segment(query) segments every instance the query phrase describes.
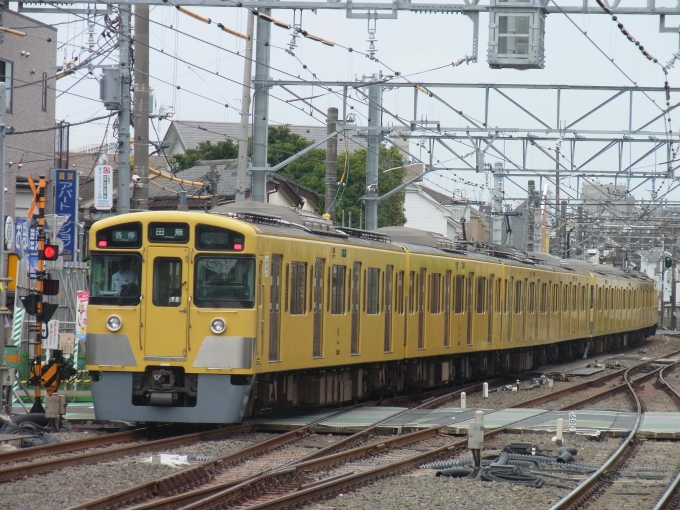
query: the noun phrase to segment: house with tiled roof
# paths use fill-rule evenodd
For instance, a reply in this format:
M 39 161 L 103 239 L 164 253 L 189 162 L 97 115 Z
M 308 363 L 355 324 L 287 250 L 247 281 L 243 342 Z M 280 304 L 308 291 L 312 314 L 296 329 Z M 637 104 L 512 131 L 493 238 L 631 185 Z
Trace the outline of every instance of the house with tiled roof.
M 176 154 L 183 154 L 189 149 L 195 149 L 201 141 L 209 141 L 214 144 L 229 139 L 238 144 L 240 137 L 240 123 L 196 121 L 172 121 L 165 134 L 162 141 L 164 153 L 169 157 Z M 310 126 L 290 125 L 290 131 L 312 141 L 317 141 L 327 136 L 327 128 L 324 124 Z M 344 135 L 338 136 L 338 154 L 345 152 L 345 145 L 349 153 L 366 146 L 366 140 L 358 137 L 356 138 L 349 132 Z

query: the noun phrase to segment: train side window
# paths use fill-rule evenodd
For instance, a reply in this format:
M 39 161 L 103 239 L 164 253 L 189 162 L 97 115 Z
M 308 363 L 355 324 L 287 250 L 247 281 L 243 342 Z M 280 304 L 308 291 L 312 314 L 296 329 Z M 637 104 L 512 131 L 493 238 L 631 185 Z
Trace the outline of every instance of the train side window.
M 404 314 L 404 271 L 398 271 L 396 275 L 396 296 L 397 301 L 396 306 L 397 314 L 402 315 Z
M 285 286 L 284 307 L 284 311 L 288 313 L 288 308 L 289 286 L 289 264 L 286 264 L 285 273 Z
M 368 301 L 367 294 L 367 270 L 364 270 L 363 275 L 363 310 L 364 314 L 366 312 L 367 302 Z
M 528 308 L 527 313 L 534 314 L 535 312 L 535 282 L 529 282 L 528 287 Z
M 372 315 L 379 314 L 380 306 L 379 308 L 380 300 L 379 292 L 380 290 L 380 269 L 376 268 L 368 268 L 368 278 L 367 289 L 368 293 L 367 302 L 367 314 Z
M 540 313 L 544 315 L 547 311 L 547 284 L 542 282 L 541 286 L 540 307 Z
M 431 275 L 430 296 L 430 314 L 439 314 L 441 311 L 440 301 L 441 291 L 441 273 L 434 273 Z
M 313 266 L 310 266 L 309 273 L 310 288 L 309 299 L 309 313 L 313 312 L 312 311 L 313 301 L 313 291 L 314 287 L 313 283 L 314 281 L 313 270 Z
M 495 281 L 495 287 L 496 285 L 495 294 L 495 311 L 496 313 L 500 313 L 501 309 L 501 280 L 502 279 L 498 278 Z
M 409 275 L 408 292 L 409 310 L 409 314 L 415 314 L 415 272 L 410 270 Z
M 522 314 L 522 282 L 518 280 L 515 284 L 515 297 L 514 302 L 515 306 L 514 313 L 517 314 Z
M 508 281 L 507 279 L 504 279 L 504 288 L 505 290 L 504 295 L 505 297 L 503 305 L 503 313 L 506 314 L 508 313 L 510 300 L 511 300 L 511 286 L 509 286 Z
M 576 311 L 578 310 L 577 301 L 577 290 L 576 285 L 572 285 L 572 311 Z
M 590 309 L 592 310 L 594 307 L 594 286 L 590 285 Z
M 564 312 L 568 311 L 568 286 L 564 284 L 561 284 L 562 290 L 562 312 Z
M 477 277 L 476 308 L 476 313 L 481 314 L 485 313 L 485 309 L 484 305 L 486 297 L 486 277 Z
M 586 288 L 585 286 L 581 286 L 581 311 L 585 311 L 586 309 Z
M 420 268 L 419 283 L 418 307 L 418 311 L 422 313 L 425 311 L 426 288 L 427 280 L 427 272 L 426 268 Z
M 341 315 L 345 313 L 346 266 L 340 265 L 332 265 L 331 298 L 331 313 L 334 315 Z
M 598 287 L 597 292 L 597 307 L 599 311 L 603 310 L 602 295 L 602 288 Z
M 291 283 L 290 298 L 290 315 L 304 315 L 306 312 L 306 278 L 307 262 L 291 262 L 290 279 Z
M 328 267 L 327 272 L 327 294 L 326 298 L 327 310 L 325 311 L 329 312 L 330 310 L 331 298 L 331 267 Z
M 463 275 L 457 275 L 455 279 L 455 290 L 454 309 L 454 313 L 458 314 L 462 314 L 464 309 L 464 300 L 465 278 Z
M 381 284 L 380 305 L 380 309 L 385 311 L 385 273 L 384 271 L 381 275 Z

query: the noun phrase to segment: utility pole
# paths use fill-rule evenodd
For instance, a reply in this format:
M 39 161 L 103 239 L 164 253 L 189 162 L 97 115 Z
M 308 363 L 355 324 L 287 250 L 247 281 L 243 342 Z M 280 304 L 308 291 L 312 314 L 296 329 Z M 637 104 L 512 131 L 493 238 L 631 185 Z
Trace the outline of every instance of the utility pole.
M 133 186 L 133 210 L 148 210 L 149 162 L 148 150 L 149 142 L 149 116 L 151 112 L 149 82 L 149 6 L 144 4 L 137 4 L 134 8 L 135 15 L 134 62 L 134 130 L 135 134 L 134 155 L 134 170 L 139 179 Z
M 534 241 L 535 237 L 535 229 L 536 227 L 534 222 L 535 204 L 535 180 L 528 180 L 528 191 L 527 212 L 526 217 L 528 226 L 526 240 L 526 250 L 530 253 L 535 251 Z
M 268 119 L 269 101 L 269 74 L 270 52 L 271 23 L 258 16 L 257 23 L 256 61 L 254 92 L 252 171 L 251 201 L 264 203 L 268 200 L 266 194 L 267 172 Z M 271 16 L 271 9 L 259 9 L 264 15 Z
M 677 330 L 676 305 L 676 268 L 677 246 L 677 241 L 673 235 L 672 238 L 673 244 L 672 249 L 671 286 L 671 330 Z
M 336 207 L 335 200 L 337 193 L 337 142 L 338 144 L 337 135 L 327 140 L 326 161 L 325 192 L 325 210 L 331 217 L 331 221 L 335 220 L 335 213 Z M 327 134 L 333 134 L 336 130 L 336 125 L 338 118 L 338 109 L 334 107 L 329 107 L 327 113 Z
M 555 238 L 557 249 L 550 250 L 554 253 L 553 254 L 561 258 L 561 250 L 562 250 L 560 234 L 561 234 L 560 227 L 560 176 L 560 168 L 559 164 L 560 156 L 560 142 L 558 142 L 555 149 L 556 169 L 555 181 L 556 185 L 555 208 L 554 218 L 555 224 Z
M 5 185 L 5 170 L 4 153 L 6 129 L 5 120 L 6 83 L 2 82 L 0 85 L 0 190 L 4 191 Z M 5 227 L 4 222 L 0 227 L 0 278 L 3 278 L 5 273 L 4 249 L 5 241 L 4 237 L 5 233 Z M 0 364 L 4 365 L 4 346 L 5 342 L 4 333 L 4 319 L 5 315 L 0 314 L 0 354 Z M 6 305 L 6 290 L 5 292 L 6 281 L 2 281 L 0 285 L 0 312 L 4 312 Z M 0 192 L 0 217 L 4 218 L 5 205 L 4 198 L 4 192 Z M 12 185 L 10 189 L 15 189 Z
M 130 179 L 130 85 L 131 81 L 130 62 L 130 7 L 119 5 L 120 23 L 119 46 L 121 86 L 121 103 L 119 115 L 119 130 L 118 153 L 119 158 L 118 179 L 118 193 L 117 210 L 118 214 L 130 213 L 130 191 L 129 187 Z
M 502 162 L 495 162 L 493 168 L 493 190 L 491 218 L 492 224 L 492 241 L 496 244 L 502 244 L 502 226 L 504 218 L 502 209 L 503 191 L 503 173 L 504 171 Z
M 378 206 L 378 183 L 379 161 L 379 150 L 381 138 L 381 116 L 382 94 L 382 84 L 368 85 L 369 106 L 368 125 L 368 145 L 366 165 L 366 193 L 364 197 L 364 201 L 366 210 L 366 230 L 375 230 L 378 226 L 378 216 L 377 212 Z M 380 71 L 377 80 L 382 79 L 382 71 Z M 372 75 L 371 79 L 376 81 L 376 75 Z
M 241 118 L 240 133 L 238 145 L 237 182 L 235 193 L 235 202 L 244 202 L 247 185 L 248 154 L 249 121 L 251 98 L 252 68 L 253 40 L 254 30 L 254 14 L 248 9 L 247 28 L 246 36 L 248 36 L 245 51 L 243 86 L 241 106 Z M 251 191 L 251 201 L 252 199 L 252 189 Z

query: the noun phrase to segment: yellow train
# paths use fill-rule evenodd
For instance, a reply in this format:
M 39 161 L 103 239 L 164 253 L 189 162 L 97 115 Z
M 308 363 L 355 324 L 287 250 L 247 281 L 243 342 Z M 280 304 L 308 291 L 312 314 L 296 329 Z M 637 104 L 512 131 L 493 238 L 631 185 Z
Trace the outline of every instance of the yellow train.
M 545 256 L 543 261 L 485 249 L 465 251 L 440 236 L 395 226 L 370 232 L 334 227 L 319 218 L 268 204 L 221 205 L 217 213 L 151 212 L 122 215 L 97 222 L 90 231 L 91 284 L 88 314 L 87 355 L 96 418 L 151 422 L 224 423 L 239 422 L 245 414 L 262 407 L 335 404 L 415 386 L 429 386 L 530 369 L 551 360 L 565 359 L 627 345 L 654 333 L 658 296 L 653 282 L 643 276 L 572 261 L 565 264 Z

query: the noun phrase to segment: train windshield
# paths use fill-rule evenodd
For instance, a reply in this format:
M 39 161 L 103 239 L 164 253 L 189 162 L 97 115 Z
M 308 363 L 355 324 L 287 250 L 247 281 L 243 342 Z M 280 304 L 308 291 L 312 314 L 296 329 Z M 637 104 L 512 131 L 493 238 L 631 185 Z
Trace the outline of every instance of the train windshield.
M 133 306 L 139 304 L 140 298 L 141 264 L 141 258 L 135 254 L 97 254 L 91 253 L 90 304 L 125 306 Z
M 236 257 L 200 256 L 196 259 L 195 268 L 195 293 L 194 301 L 196 306 L 204 308 L 254 308 L 254 282 L 255 262 L 253 258 Z

